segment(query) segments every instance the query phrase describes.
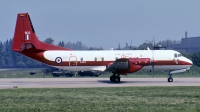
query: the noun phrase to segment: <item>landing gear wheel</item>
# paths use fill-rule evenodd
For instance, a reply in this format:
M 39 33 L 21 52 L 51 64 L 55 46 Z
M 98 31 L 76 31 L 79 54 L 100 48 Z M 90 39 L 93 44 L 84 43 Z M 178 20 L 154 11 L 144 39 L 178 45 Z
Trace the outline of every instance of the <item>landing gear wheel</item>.
M 110 81 L 113 82 L 115 81 L 115 76 L 110 76 Z
M 116 74 L 112 74 L 114 75 L 110 76 L 110 81 L 112 82 L 119 83 L 120 82 L 120 78 L 118 74 L 116 77 Z
M 171 77 L 169 77 L 168 80 L 168 82 L 173 82 L 173 78 Z
M 115 77 L 115 82 L 118 83 L 120 82 L 120 77 Z

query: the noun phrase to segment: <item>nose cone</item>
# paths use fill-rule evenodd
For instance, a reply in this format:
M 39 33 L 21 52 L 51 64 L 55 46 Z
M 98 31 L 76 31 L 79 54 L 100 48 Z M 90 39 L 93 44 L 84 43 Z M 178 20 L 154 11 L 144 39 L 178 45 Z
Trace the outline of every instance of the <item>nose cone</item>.
M 187 64 L 192 66 L 193 64 L 193 62 L 189 59 L 185 58 L 187 59 L 185 60 Z

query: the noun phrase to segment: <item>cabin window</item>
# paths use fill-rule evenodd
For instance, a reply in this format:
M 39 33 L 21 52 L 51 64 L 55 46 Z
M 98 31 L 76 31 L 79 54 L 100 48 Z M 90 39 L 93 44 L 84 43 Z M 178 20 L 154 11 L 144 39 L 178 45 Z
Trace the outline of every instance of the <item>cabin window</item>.
M 101 60 L 104 61 L 104 58 L 102 56 Z
M 83 58 L 81 56 L 80 61 L 83 61 Z
M 182 57 L 182 55 L 180 54 L 178 54 L 178 57 Z
M 94 60 L 97 61 L 97 57 L 95 57 Z

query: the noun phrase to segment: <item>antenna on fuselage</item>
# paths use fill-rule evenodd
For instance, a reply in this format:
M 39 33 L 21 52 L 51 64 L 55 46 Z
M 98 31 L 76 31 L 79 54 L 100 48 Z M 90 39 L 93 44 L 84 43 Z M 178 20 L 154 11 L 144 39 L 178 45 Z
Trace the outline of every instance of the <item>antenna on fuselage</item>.
M 166 48 L 168 48 L 169 44 L 169 39 L 168 37 L 167 42 Z
M 152 40 L 146 40 L 146 42 L 148 46 L 146 47 L 150 47 L 148 48 L 152 47 L 154 51 L 155 43 L 156 45 L 155 41 L 154 36 Z

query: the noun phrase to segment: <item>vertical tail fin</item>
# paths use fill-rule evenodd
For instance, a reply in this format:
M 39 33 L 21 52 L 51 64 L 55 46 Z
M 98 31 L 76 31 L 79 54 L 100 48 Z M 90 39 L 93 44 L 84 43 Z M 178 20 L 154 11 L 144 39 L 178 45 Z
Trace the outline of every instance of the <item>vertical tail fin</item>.
M 44 43 L 40 41 L 39 41 L 37 37 L 33 26 L 29 15 L 28 13 L 19 13 L 17 16 L 17 18 L 15 30 L 13 41 L 12 48 L 12 50 L 19 52 L 27 52 L 32 51 L 30 52 L 36 51 L 36 52 L 40 51 L 53 50 L 69 50 L 69 49 L 58 46 L 56 46 L 49 44 Z

